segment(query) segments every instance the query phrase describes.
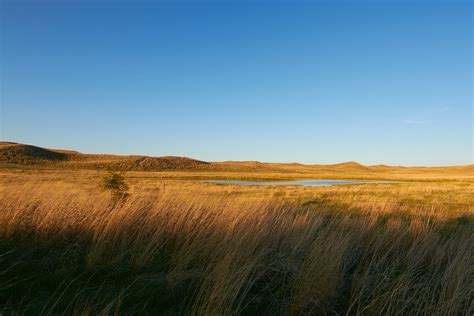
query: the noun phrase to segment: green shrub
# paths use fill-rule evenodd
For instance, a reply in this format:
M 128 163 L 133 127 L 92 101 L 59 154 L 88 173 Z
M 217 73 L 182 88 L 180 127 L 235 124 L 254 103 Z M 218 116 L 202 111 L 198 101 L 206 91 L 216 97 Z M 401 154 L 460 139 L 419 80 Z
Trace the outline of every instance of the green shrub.
M 129 188 L 125 181 L 123 176 L 118 173 L 110 171 L 102 178 L 101 187 L 104 190 L 111 192 L 114 199 L 115 200 L 123 199 L 127 197 Z

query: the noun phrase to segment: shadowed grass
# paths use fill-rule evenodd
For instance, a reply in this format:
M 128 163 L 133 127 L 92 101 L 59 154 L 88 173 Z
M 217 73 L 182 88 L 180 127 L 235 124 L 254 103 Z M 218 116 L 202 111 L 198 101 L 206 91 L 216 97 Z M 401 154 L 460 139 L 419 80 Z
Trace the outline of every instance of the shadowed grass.
M 13 174 L 3 178 L 0 188 L 0 306 L 3 313 L 80 314 L 112 313 L 221 315 L 236 314 L 382 314 L 397 315 L 416 314 L 473 314 L 472 298 L 474 271 L 473 182 L 414 183 L 314 188 L 268 188 L 223 186 L 183 181 L 168 181 L 165 186 L 154 180 L 128 178 L 130 198 L 115 204 L 108 194 L 97 190 L 98 174 L 80 173 L 73 179 L 56 176 L 20 178 Z

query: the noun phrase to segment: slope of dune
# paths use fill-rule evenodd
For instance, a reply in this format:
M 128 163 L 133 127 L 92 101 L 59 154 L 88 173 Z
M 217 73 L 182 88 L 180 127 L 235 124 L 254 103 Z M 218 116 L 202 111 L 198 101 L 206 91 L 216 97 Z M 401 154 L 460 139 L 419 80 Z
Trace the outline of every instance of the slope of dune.
M 89 157 L 85 159 L 80 159 L 83 157 L 78 157 L 78 159 L 72 160 L 67 164 L 72 167 L 81 168 L 104 169 L 110 169 L 128 171 L 148 171 L 171 170 L 195 170 L 200 168 L 209 164 L 209 163 L 185 157 L 175 157 L 171 156 L 161 157 L 133 156 L 118 156 L 112 157 L 104 155 L 94 155 L 95 157 L 90 157 L 91 155 L 87 155 Z
M 56 151 L 47 149 L 40 147 L 30 145 L 26 145 L 9 142 L 0 142 L 0 162 L 10 163 L 17 164 L 37 164 L 41 163 L 62 161 L 68 159 L 68 154 L 64 152 Z
M 330 165 L 306 165 L 298 163 L 267 163 L 256 161 L 239 161 L 207 162 L 185 157 L 166 156 L 155 157 L 131 155 L 127 156 L 104 154 L 83 154 L 76 151 L 50 149 L 29 145 L 7 142 L 0 142 L 0 164 L 7 165 L 17 165 L 22 166 L 26 165 L 78 169 L 95 169 L 104 170 L 109 169 L 127 171 L 205 171 L 228 172 L 267 172 L 301 174 L 330 174 L 336 176 L 343 176 L 348 174 L 369 176 L 374 175 L 383 175 L 392 176 L 398 174 L 432 174 L 430 173 L 474 176 L 474 165 L 443 167 L 406 167 L 381 165 L 367 166 L 354 162 L 348 162 Z
M 91 169 L 112 169 L 128 171 L 169 170 L 183 170 L 198 169 L 209 164 L 206 162 L 184 157 L 165 156 L 161 157 L 135 156 L 102 155 L 82 154 L 76 151 L 64 150 L 48 149 L 30 145 L 19 144 L 10 142 L 0 142 L 0 163 L 16 164 L 21 165 L 52 165 L 62 167 L 82 168 Z

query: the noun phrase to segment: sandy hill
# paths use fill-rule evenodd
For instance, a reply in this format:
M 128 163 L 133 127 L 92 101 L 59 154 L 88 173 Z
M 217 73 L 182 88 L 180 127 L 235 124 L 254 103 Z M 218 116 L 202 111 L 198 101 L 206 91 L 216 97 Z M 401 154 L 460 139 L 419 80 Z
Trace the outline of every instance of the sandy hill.
M 49 161 L 58 161 L 67 160 L 68 154 L 61 151 L 56 151 L 30 145 L 26 145 L 9 142 L 0 142 L 0 162 L 10 163 L 17 164 L 28 164 L 43 163 Z
M 373 175 L 378 177 L 382 175 L 390 177 L 402 174 L 408 175 L 413 174 L 421 175 L 442 174 L 469 176 L 474 176 L 474 165 L 446 167 L 406 167 L 381 165 L 365 166 L 356 162 L 348 162 L 330 165 L 307 165 L 296 163 L 267 163 L 256 161 L 239 161 L 207 162 L 185 157 L 166 156 L 160 157 L 155 157 L 131 155 L 127 156 L 103 154 L 83 154 L 76 151 L 52 149 L 10 142 L 0 142 L 0 166 L 21 165 L 41 166 L 80 169 L 108 169 L 128 171 L 209 171 L 236 172 L 265 172 L 302 174 L 314 174 L 338 176 L 343 176 L 350 174 L 355 176 L 360 175 L 368 176 Z
M 106 169 L 129 170 L 143 171 L 150 170 L 181 170 L 198 169 L 202 166 L 208 165 L 209 163 L 189 158 L 168 156 L 164 157 L 130 156 L 106 155 L 83 154 L 76 151 L 48 149 L 30 145 L 19 144 L 10 142 L 0 142 L 0 163 L 27 165 L 40 165 L 92 169 Z

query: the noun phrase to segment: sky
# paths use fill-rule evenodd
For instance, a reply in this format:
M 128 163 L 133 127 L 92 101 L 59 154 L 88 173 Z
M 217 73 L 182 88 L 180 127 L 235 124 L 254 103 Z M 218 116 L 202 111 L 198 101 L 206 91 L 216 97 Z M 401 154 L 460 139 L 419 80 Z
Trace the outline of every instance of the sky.
M 355 161 L 366 164 L 413 165 L 456 165 L 473 163 L 473 5 L 471 1 L 126 1 L 90 1 L 56 0 L 44 1 L 2 0 L 0 9 L 1 29 L 0 71 L 1 77 L 0 139 L 45 147 L 77 150 L 86 153 L 98 153 L 187 156 L 208 161 L 237 160 L 254 160 L 274 162 L 329 163 Z

